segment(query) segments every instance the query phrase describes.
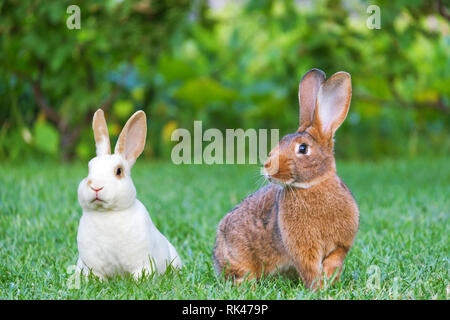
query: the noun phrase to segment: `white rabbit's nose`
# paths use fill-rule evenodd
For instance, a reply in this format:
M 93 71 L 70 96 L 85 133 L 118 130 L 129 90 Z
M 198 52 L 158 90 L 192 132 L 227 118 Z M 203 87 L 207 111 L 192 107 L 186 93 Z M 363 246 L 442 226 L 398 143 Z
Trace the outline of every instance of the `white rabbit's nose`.
M 90 188 L 96 192 L 97 192 L 103 189 L 103 187 L 97 187 L 94 185 L 92 185 L 92 179 L 89 179 L 87 182 L 87 184 L 89 187 Z
M 103 189 L 103 187 L 96 187 L 92 185 L 92 181 L 90 178 L 87 182 L 88 186 L 94 191 L 97 192 Z
M 103 187 L 97 188 L 95 188 L 91 186 L 90 187 L 93 191 L 98 192 L 103 189 Z

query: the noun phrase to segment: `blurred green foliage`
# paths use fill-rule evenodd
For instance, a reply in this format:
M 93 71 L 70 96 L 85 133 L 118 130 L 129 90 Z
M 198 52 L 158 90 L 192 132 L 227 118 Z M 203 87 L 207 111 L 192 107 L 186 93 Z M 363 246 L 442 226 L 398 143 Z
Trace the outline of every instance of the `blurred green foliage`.
M 280 128 L 282 135 L 295 130 L 298 123 L 297 93 L 299 80 L 306 71 L 314 67 L 324 70 L 328 75 L 341 70 L 351 73 L 353 86 L 352 106 L 348 118 L 337 134 L 338 143 L 337 156 L 361 159 L 389 156 L 416 156 L 422 154 L 450 154 L 450 31 L 447 8 L 439 1 L 307 1 L 278 1 L 270 0 L 228 1 L 177 0 L 163 1 L 76 1 L 81 10 L 81 30 L 69 30 L 66 26 L 66 9 L 72 1 L 31 1 L 7 0 L 0 3 L 0 159 L 12 160 L 39 156 L 89 159 L 95 153 L 90 123 L 93 112 L 100 106 L 106 111 L 110 133 L 114 142 L 127 118 L 137 109 L 146 110 L 149 120 L 148 144 L 145 151 L 146 157 L 169 157 L 172 144 L 170 140 L 171 132 L 178 127 L 191 129 L 195 120 L 203 120 L 203 128 Z M 371 14 L 366 11 L 369 4 L 379 5 L 381 15 L 381 29 L 369 29 L 365 22 Z

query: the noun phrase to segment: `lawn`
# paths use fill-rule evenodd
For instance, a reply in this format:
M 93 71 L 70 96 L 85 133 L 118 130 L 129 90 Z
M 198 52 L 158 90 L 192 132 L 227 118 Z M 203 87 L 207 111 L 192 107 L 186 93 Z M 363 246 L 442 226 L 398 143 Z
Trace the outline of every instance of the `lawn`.
M 143 280 L 137 283 L 129 278 L 116 278 L 104 283 L 92 280 L 81 282 L 79 289 L 68 286 L 72 279 L 70 266 L 77 262 L 76 234 L 81 213 L 76 192 L 79 181 L 87 174 L 87 164 L 29 163 L 25 165 L 3 165 L 0 169 L 0 299 L 7 299 L 396 299 L 446 299 L 450 290 L 449 269 L 450 165 L 449 159 L 386 160 L 376 163 L 338 162 L 338 172 L 353 192 L 359 204 L 361 215 L 360 229 L 353 247 L 347 257 L 341 283 L 314 293 L 304 288 L 301 282 L 281 277 L 269 277 L 253 285 L 234 286 L 217 278 L 214 272 L 211 254 L 215 238 L 215 228 L 221 218 L 243 198 L 262 185 L 257 166 L 222 165 L 210 166 L 189 165 L 176 166 L 170 163 L 149 163 L 139 160 L 133 171 L 138 197 L 147 207 L 156 226 L 176 247 L 185 265 L 181 272 Z

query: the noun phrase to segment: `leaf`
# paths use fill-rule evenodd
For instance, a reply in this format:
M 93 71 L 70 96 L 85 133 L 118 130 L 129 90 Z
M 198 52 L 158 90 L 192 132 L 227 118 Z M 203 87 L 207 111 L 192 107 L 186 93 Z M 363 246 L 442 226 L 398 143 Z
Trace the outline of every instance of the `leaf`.
M 176 91 L 174 95 L 178 99 L 182 101 L 188 101 L 195 107 L 199 109 L 204 108 L 209 102 L 224 101 L 229 102 L 237 97 L 237 92 L 232 89 L 225 87 L 219 82 L 217 80 L 210 78 L 204 77 L 190 80 L 186 82 L 180 87 Z
M 165 143 L 169 143 L 171 142 L 171 138 L 173 131 L 177 129 L 178 125 L 176 121 L 172 120 L 172 121 L 167 122 L 164 126 L 162 130 L 162 141 Z
M 77 147 L 76 148 L 76 153 L 80 159 L 87 160 L 91 155 L 91 144 L 90 146 L 87 142 L 83 141 L 84 142 L 79 143 Z
M 128 100 L 119 100 L 114 103 L 113 109 L 113 113 L 119 118 L 123 120 L 127 118 L 132 115 L 131 114 L 134 108 L 132 101 Z
M 159 62 L 158 70 L 162 74 L 164 78 L 167 83 L 171 83 L 178 80 L 185 80 L 190 78 L 196 75 L 196 71 L 191 65 L 184 61 L 172 58 L 166 56 L 162 56 Z
M 143 87 L 138 87 L 132 90 L 132 96 L 136 101 L 141 102 L 143 101 L 145 95 L 145 91 Z
M 58 149 L 60 138 L 59 132 L 50 124 L 44 121 L 36 121 L 34 128 L 34 145 L 40 150 L 46 153 L 54 155 L 58 154 Z

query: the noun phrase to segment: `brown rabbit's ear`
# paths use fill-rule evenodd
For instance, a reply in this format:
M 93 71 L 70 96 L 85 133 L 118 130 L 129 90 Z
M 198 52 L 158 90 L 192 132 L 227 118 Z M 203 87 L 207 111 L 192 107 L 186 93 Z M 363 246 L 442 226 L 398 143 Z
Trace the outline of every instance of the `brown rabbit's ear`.
M 111 152 L 110 142 L 109 135 L 105 118 L 104 113 L 102 109 L 98 109 L 95 113 L 93 117 L 93 122 L 92 124 L 96 146 L 96 155 L 99 156 L 106 154 L 110 154 Z
M 349 73 L 345 72 L 337 72 L 324 82 L 320 88 L 317 97 L 314 119 L 314 125 L 318 127 L 325 136 L 333 136 L 335 132 L 346 118 L 349 109 L 352 92 L 351 81 L 351 77 Z
M 144 149 L 146 138 L 147 129 L 146 116 L 143 111 L 138 111 L 132 115 L 125 125 L 120 134 L 117 143 L 115 147 L 115 153 L 123 155 L 127 159 L 131 166 L 133 165 L 138 157 Z
M 314 111 L 316 104 L 316 98 L 320 87 L 325 80 L 325 74 L 322 70 L 316 69 L 310 69 L 303 77 L 300 83 L 299 88 L 298 96 L 299 100 L 300 114 L 300 118 L 299 123 L 300 127 L 311 124 L 313 119 Z

